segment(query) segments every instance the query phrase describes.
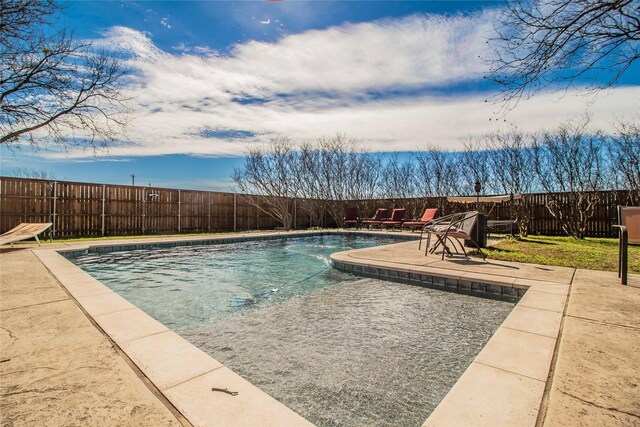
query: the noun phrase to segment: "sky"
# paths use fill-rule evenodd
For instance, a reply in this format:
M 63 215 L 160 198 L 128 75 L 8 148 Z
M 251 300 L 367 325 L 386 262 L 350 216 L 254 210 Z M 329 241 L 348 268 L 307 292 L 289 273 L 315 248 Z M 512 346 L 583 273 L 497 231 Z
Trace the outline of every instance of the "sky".
M 505 116 L 498 114 L 499 106 L 484 101 L 497 91 L 486 78 L 490 54 L 487 43 L 497 16 L 504 10 L 504 1 L 283 1 L 70 1 L 54 25 L 74 29 L 76 37 L 117 53 L 129 71 L 125 88 L 133 118 L 121 140 L 104 153 L 47 146 L 35 151 L 28 147 L 11 150 L 0 146 L 2 176 L 20 169 L 44 171 L 61 180 L 118 184 L 134 184 L 190 189 L 229 191 L 234 189 L 230 177 L 232 170 L 242 165 L 247 148 L 284 134 L 299 142 L 340 133 L 359 140 L 368 150 L 405 154 L 433 145 L 452 150 L 460 149 L 463 141 L 514 125 L 525 131 L 547 129 L 588 112 L 594 126 L 611 132 L 616 120 L 635 118 L 640 110 L 640 66 L 636 65 L 624 75 L 617 86 L 593 98 L 573 90 L 562 93 L 541 93 L 521 103 Z

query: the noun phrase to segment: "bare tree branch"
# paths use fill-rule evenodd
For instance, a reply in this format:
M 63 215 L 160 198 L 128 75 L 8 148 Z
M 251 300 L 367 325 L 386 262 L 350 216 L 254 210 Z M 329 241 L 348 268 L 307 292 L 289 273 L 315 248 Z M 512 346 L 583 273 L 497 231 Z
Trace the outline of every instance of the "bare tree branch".
M 567 235 L 577 238 L 584 238 L 589 220 L 595 213 L 595 208 L 601 197 L 599 190 L 603 190 L 604 176 L 603 153 L 604 149 L 603 136 L 598 132 L 589 130 L 589 116 L 582 120 L 565 123 L 553 131 L 544 133 L 535 139 L 532 148 L 534 166 L 540 185 L 549 195 L 547 209 L 556 219 Z
M 256 195 L 255 197 L 246 196 L 248 201 L 266 214 L 277 220 L 287 229 L 291 228 L 293 216 L 292 208 L 293 206 L 292 199 L 295 195 L 295 187 L 292 181 L 294 174 L 291 167 L 294 163 L 294 154 L 291 140 L 286 137 L 279 137 L 271 140 L 269 146 L 265 149 L 258 147 L 250 149 L 245 158 L 244 167 L 235 169 L 232 174 L 232 178 L 242 192 Z
M 65 31 L 52 33 L 47 27 L 49 18 L 60 9 L 51 0 L 3 0 L 0 30 L 0 143 L 10 145 L 18 143 L 21 138 L 25 138 L 35 147 L 48 140 L 63 146 L 76 145 L 96 149 L 99 145 L 105 147 L 123 131 L 128 120 L 125 98 L 121 92 L 121 84 L 124 71 L 119 60 L 101 51 L 94 51 L 90 44 L 77 41 Z
M 523 97 L 528 98 L 544 89 L 562 90 L 576 85 L 578 78 L 588 82 L 585 89 L 594 93 L 615 84 L 621 76 L 640 55 L 640 3 L 636 0 L 513 0 L 495 28 L 497 35 L 488 41 L 495 56 L 489 60 L 491 67 L 491 79 L 501 86 L 501 93 L 492 99 L 502 104 L 505 109 L 513 108 Z
M 630 202 L 640 206 L 640 121 L 636 120 L 635 122 L 619 122 L 617 125 L 617 134 L 612 137 L 608 145 L 608 152 L 610 156 L 611 165 L 608 167 L 613 171 L 613 175 L 615 188 L 623 188 L 629 190 Z

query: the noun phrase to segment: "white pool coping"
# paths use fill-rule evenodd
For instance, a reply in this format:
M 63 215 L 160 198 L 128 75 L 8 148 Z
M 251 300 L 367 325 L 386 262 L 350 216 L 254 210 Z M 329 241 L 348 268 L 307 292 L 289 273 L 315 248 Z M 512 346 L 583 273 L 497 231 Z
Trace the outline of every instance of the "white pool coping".
M 139 242 L 97 243 L 60 249 L 33 250 L 35 254 L 85 311 L 169 401 L 181 413 L 195 426 L 308 426 L 312 424 L 247 381 L 222 364 L 158 322 L 65 258 L 59 253 L 101 247 L 123 247 L 149 244 L 228 240 L 230 236 L 187 239 L 179 238 Z M 423 426 L 499 426 L 535 426 L 557 342 L 569 288 L 568 284 L 521 279 L 514 280 L 503 277 L 473 273 L 473 280 L 529 289 L 524 296 L 442 401 L 425 422 Z M 395 270 L 417 274 L 439 274 L 431 267 L 396 265 Z M 368 266 L 394 270 L 392 263 L 369 261 Z M 238 391 L 237 396 L 211 391 L 212 387 Z M 342 259 L 349 251 L 337 255 L 341 262 L 363 264 L 362 260 Z M 292 233 L 268 233 L 272 237 L 291 237 Z M 294 233 L 301 236 L 319 233 Z M 252 233 L 251 237 L 266 236 Z

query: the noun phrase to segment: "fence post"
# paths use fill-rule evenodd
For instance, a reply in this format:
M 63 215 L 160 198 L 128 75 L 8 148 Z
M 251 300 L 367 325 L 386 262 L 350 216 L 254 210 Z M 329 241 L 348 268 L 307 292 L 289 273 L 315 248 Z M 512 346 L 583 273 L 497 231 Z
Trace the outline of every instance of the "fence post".
M 54 181 L 53 190 L 53 203 L 52 224 L 53 222 L 52 229 L 52 239 L 54 238 L 57 230 L 56 223 L 57 225 L 57 214 L 56 210 L 57 194 L 57 181 Z
M 294 198 L 293 215 L 293 228 L 294 230 L 297 229 L 297 199 Z
M 209 192 L 208 195 L 208 230 L 210 233 L 211 229 L 211 192 Z
M 102 197 L 101 218 L 101 235 L 104 236 L 105 234 L 105 201 L 106 185 L 102 184 Z
M 178 233 L 182 232 L 181 231 L 181 190 L 178 190 L 178 211 L 177 215 L 178 225 Z
M 259 227 L 260 212 L 259 205 L 259 197 L 256 197 L 256 228 L 258 231 Z
M 146 201 L 147 203 L 146 192 L 146 188 L 143 188 L 142 191 L 143 214 L 142 217 L 142 234 L 146 234 L 146 224 L 147 206 Z
M 48 192 L 46 188 L 47 183 L 43 183 L 44 185 L 44 189 L 41 208 L 42 213 L 43 211 L 42 222 L 46 222 L 46 214 L 48 205 L 47 202 L 47 194 Z M 2 192 L 2 187 L 0 184 L 0 196 Z
M 238 194 L 234 193 L 233 202 L 233 231 L 235 232 L 237 228 L 237 195 Z

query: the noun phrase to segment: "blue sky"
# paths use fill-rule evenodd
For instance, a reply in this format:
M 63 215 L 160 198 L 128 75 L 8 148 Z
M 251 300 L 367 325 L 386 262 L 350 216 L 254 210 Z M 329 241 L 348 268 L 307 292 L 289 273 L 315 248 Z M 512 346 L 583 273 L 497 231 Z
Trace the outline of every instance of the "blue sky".
M 616 118 L 634 118 L 640 110 L 640 66 L 627 72 L 616 89 L 601 93 L 595 100 L 570 91 L 563 96 L 544 92 L 521 104 L 505 118 L 495 120 L 496 107 L 483 102 L 496 89 L 483 79 L 488 67 L 478 56 L 488 56 L 486 40 L 504 3 L 500 1 L 282 1 L 278 2 L 258 1 L 125 1 L 71 1 L 55 25 L 74 28 L 76 36 L 120 54 L 131 71 L 126 87 L 134 117 L 121 143 L 96 157 L 90 152 L 47 147 L 35 152 L 28 147 L 11 152 L 4 147 L 0 148 L 2 176 L 20 168 L 47 170 L 59 179 L 120 184 L 131 182 L 130 174 L 136 174 L 136 184 L 226 191 L 233 187 L 228 178 L 233 168 L 242 164 L 242 155 L 248 147 L 282 134 L 300 141 L 341 133 L 363 141 L 362 145 L 376 151 L 403 153 L 418 150 L 429 144 L 457 150 L 463 141 L 514 124 L 524 130 L 540 130 L 589 111 L 596 127 L 611 129 Z

